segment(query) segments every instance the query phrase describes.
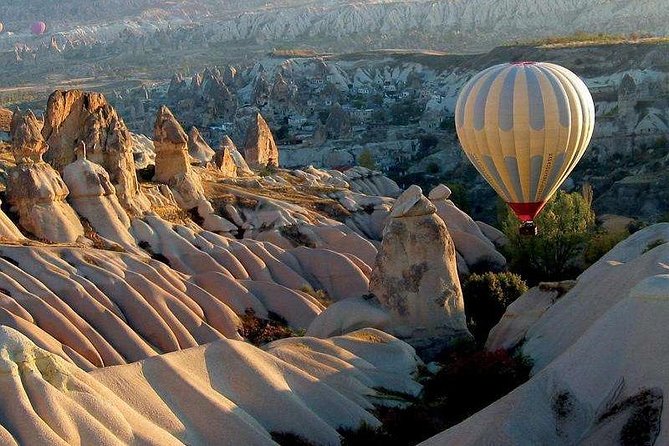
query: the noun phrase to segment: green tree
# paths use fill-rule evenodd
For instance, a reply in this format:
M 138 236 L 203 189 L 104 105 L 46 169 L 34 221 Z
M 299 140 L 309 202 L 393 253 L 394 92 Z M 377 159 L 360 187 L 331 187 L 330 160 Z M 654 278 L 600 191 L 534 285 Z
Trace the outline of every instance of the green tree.
M 274 135 L 277 140 L 282 141 L 286 140 L 290 138 L 290 129 L 288 125 L 284 124 L 275 131 Z
M 365 167 L 371 170 L 376 170 L 376 164 L 373 155 L 370 150 L 366 148 L 358 156 L 358 165 Z
M 440 125 L 440 129 L 443 130 L 448 131 L 455 132 L 456 129 L 455 124 L 455 120 L 453 116 L 447 116 L 441 121 Z
M 584 247 L 594 228 L 595 215 L 591 207 L 592 201 L 592 187 L 585 185 L 582 192 L 566 193 L 560 190 L 549 202 L 535 221 L 538 227 L 539 235 L 532 237 L 523 236 L 518 233 L 519 222 L 513 213 L 506 207 L 502 216 L 501 225 L 510 242 L 505 249 L 505 253 L 510 262 L 512 270 L 518 272 L 532 284 L 544 280 L 559 280 L 571 278 L 579 272 Z
M 471 274 L 462 281 L 462 288 L 468 327 L 479 345 L 484 345 L 490 331 L 499 321 L 510 304 L 528 290 L 527 285 L 519 275 L 507 272 L 497 273 L 487 272 L 482 274 Z

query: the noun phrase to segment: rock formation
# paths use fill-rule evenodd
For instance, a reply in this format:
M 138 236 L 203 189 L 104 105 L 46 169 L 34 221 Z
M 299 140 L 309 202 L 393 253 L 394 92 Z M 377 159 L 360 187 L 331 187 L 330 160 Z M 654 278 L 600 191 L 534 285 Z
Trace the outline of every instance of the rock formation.
M 669 224 L 663 223 L 645 228 L 626 239 L 579 276 L 574 287 L 561 296 L 555 291 L 532 289 L 507 309 L 507 313 L 491 333 L 488 345 L 492 348 L 517 348 L 533 362 L 533 372 L 530 380 L 504 397 L 457 425 L 423 443 L 427 446 L 449 444 L 468 445 L 569 444 L 617 445 L 638 444 L 666 444 L 669 440 L 668 415 L 664 409 L 665 395 L 669 390 L 667 367 L 668 344 L 663 333 L 669 313 L 669 279 L 666 262 L 669 257 Z
M 213 149 L 205 141 L 196 127 L 192 127 L 188 134 L 188 154 L 196 160 L 203 166 L 210 162 L 215 153 Z
M 63 169 L 63 179 L 70 192 L 68 200 L 79 215 L 85 218 L 99 235 L 126 248 L 132 248 L 136 246 L 134 240 L 128 231 L 130 224 L 130 219 L 120 204 L 116 196 L 108 174 L 102 166 L 87 160 L 86 147 L 84 142 L 80 141 L 77 151 L 77 160 Z
M 88 158 L 93 162 L 102 166 L 109 174 L 120 202 L 126 209 L 136 214 L 140 214 L 148 208 L 148 204 L 141 194 L 135 170 L 132 138 L 124 122 L 102 94 L 75 90 L 67 91 L 56 90 L 49 98 L 46 109 L 44 126 L 41 133 L 49 146 L 49 150 L 45 155 L 45 159 L 60 172 L 75 160 L 75 149 L 80 141 L 85 142 L 88 149 Z
M 188 138 L 181 126 L 171 112 L 166 106 L 162 106 L 158 112 L 154 126 L 154 138 L 153 138 L 156 155 L 155 173 L 154 180 L 163 183 L 168 183 L 177 176 L 190 172 L 190 167 L 187 148 Z
M 229 177 L 248 176 L 252 176 L 253 173 L 244 159 L 244 158 L 239 152 L 233 141 L 227 135 L 222 139 L 221 143 L 212 160 L 216 168 L 223 172 L 224 175 Z
M 151 165 L 155 165 L 155 148 L 152 140 L 143 134 L 137 134 L 131 133 L 132 143 L 133 141 L 132 149 L 135 162 L 135 167 L 138 169 L 143 169 Z
M 279 152 L 269 127 L 263 117 L 258 112 L 247 130 L 244 148 L 244 157 L 249 166 L 255 169 L 268 166 L 275 167 L 279 167 Z
M 328 117 L 325 123 L 326 133 L 328 138 L 339 139 L 345 138 L 351 135 L 352 129 L 351 119 L 348 113 L 344 111 L 340 104 L 336 103 L 332 108 Z
M 3 417 L 0 426 L 0 443 L 7 445 L 73 444 L 166 446 L 219 444 L 224 443 L 244 445 L 276 445 L 271 434 L 278 431 L 295 434 L 313 444 L 338 445 L 341 439 L 338 429 L 357 429 L 362 424 L 380 427 L 380 422 L 371 412 L 372 404 L 391 404 L 394 397 L 377 390 L 382 388 L 388 391 L 417 396 L 422 387 L 412 379 L 419 362 L 410 346 L 384 333 L 369 329 L 325 341 L 306 338 L 287 339 L 269 344 L 262 350 L 241 341 L 221 340 L 203 346 L 126 365 L 106 368 L 87 373 L 10 327 L 0 327 L 0 359 L 6 391 L 0 404 Z
M 383 235 L 383 241 L 374 266 L 370 282 L 370 289 L 384 308 L 389 310 L 393 319 L 393 333 L 407 341 L 428 357 L 437 352 L 458 338 L 470 336 L 466 325 L 463 300 L 457 270 L 454 246 L 444 222 L 437 216 L 434 205 L 422 195 L 421 189 L 417 186 L 411 186 L 395 202 Z
M 468 215 L 459 209 L 450 199 L 451 191 L 447 186 L 440 184 L 430 191 L 429 198 L 436 208 L 436 212 L 446 224 L 450 235 L 455 245 L 459 257 L 462 261 L 460 267 L 461 273 L 466 273 L 472 270 L 480 269 L 487 270 L 503 270 L 506 265 L 506 260 L 502 254 L 498 252 L 495 245 L 482 231 L 480 226 Z M 499 233 L 496 237 L 499 241 Z M 494 231 L 486 230 L 491 233 Z
M 402 192 L 398 185 L 391 179 L 385 176 L 380 172 L 371 170 L 361 166 L 356 166 L 345 171 L 343 175 L 339 174 L 343 179 L 347 181 L 352 191 L 362 193 L 368 195 L 378 195 L 388 197 L 397 197 Z M 336 175 L 334 171 L 330 171 L 331 174 Z
M 219 147 L 214 156 L 212 161 L 216 169 L 220 171 L 225 177 L 235 178 L 238 176 L 237 171 L 237 166 L 231 152 L 231 147 L 235 144 L 226 136 Z
M 19 224 L 27 231 L 39 238 L 53 242 L 73 243 L 85 234 L 77 215 L 65 200 L 69 192 L 67 187 L 58 173 L 49 165 L 42 161 L 42 155 L 47 147 L 40 133 L 41 124 L 32 112 L 22 113 L 17 111 L 12 120 L 12 151 L 15 156 L 17 165 L 8 171 L 7 186 L 7 197 L 13 211 L 19 214 Z
M 48 147 L 44 140 L 41 132 L 42 124 L 37 118 L 31 110 L 25 113 L 17 111 L 12 116 L 10 126 L 11 149 L 17 164 L 31 164 L 43 162 L 43 155 L 47 151 Z
M 157 115 L 154 127 L 154 143 L 156 152 L 154 181 L 167 184 L 177 193 L 177 200 L 184 209 L 191 209 L 197 206 L 200 200 L 204 199 L 204 191 L 199 177 L 192 169 L 189 162 L 188 145 L 188 137 L 179 123 L 167 107 L 162 106 Z

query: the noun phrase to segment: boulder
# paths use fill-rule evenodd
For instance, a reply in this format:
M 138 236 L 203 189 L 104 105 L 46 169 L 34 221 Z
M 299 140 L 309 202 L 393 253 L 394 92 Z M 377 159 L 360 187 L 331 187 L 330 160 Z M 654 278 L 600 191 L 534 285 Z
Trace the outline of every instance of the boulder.
M 370 289 L 383 307 L 390 311 L 393 321 L 391 332 L 410 343 L 424 356 L 431 357 L 457 339 L 471 336 L 467 330 L 462 293 L 457 272 L 455 249 L 446 226 L 436 213 L 433 204 L 424 197 L 419 186 L 412 186 L 397 199 L 383 233 L 383 239 L 371 276 Z
M 449 187 L 443 184 L 439 184 L 439 185 L 432 189 L 427 197 L 432 201 L 448 200 L 451 195 L 451 191 Z
M 88 149 L 88 160 L 100 165 L 108 172 L 120 202 L 125 208 L 134 213 L 141 213 L 149 209 L 148 202 L 141 192 L 136 174 L 133 152 L 133 141 L 131 135 L 124 122 L 102 94 L 75 90 L 66 91 L 56 90 L 49 98 L 47 105 L 42 133 L 49 147 L 44 159 L 60 172 L 68 165 L 75 161 L 75 149 L 80 141 L 85 142 Z
M 255 169 L 269 166 L 274 167 L 279 167 L 279 154 L 278 149 L 268 125 L 260 113 L 256 113 L 255 117 L 247 130 L 244 148 L 244 157 L 249 166 Z

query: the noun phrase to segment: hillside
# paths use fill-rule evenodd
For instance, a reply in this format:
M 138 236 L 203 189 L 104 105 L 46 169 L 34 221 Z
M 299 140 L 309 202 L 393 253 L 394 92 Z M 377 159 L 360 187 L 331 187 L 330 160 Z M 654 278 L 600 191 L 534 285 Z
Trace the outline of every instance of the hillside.
M 276 46 L 282 43 L 304 45 L 322 50 L 373 47 L 418 47 L 468 51 L 487 49 L 506 42 L 569 34 L 578 31 L 613 34 L 633 32 L 663 34 L 666 30 L 666 10 L 661 0 L 647 0 L 633 4 L 620 0 L 612 0 L 604 3 L 593 0 L 573 0 L 562 2 L 519 0 L 428 1 L 418 0 L 360 2 L 356 1 L 325 1 L 321 0 L 268 2 L 244 2 L 201 0 L 184 0 L 176 2 L 153 0 L 116 0 L 109 2 L 85 2 L 69 0 L 45 14 L 36 12 L 39 2 L 29 1 L 20 7 L 9 4 L 0 7 L 0 16 L 5 17 L 10 30 L 17 31 L 16 24 L 39 18 L 53 23 L 52 31 L 61 32 L 73 39 L 99 37 L 102 41 L 117 37 L 110 30 L 118 31 L 128 27 L 149 33 L 157 27 L 166 29 L 168 25 L 196 25 L 189 33 L 201 35 L 212 44 L 233 41 L 247 41 L 248 46 Z
M 126 117 L 126 121 L 134 132 L 149 134 L 152 115 L 160 104 L 167 103 L 187 126 L 196 125 L 215 145 L 226 133 L 238 144 L 243 144 L 248 117 L 259 110 L 277 134 L 285 166 L 300 167 L 311 165 L 333 168 L 356 165 L 362 155 L 405 187 L 417 182 L 427 190 L 443 182 L 458 191 L 458 200 L 478 218 L 494 224 L 496 196 L 479 175 L 475 175 L 459 147 L 452 120 L 456 99 L 463 85 L 477 72 L 495 64 L 518 60 L 550 61 L 565 66 L 582 77 L 592 92 L 596 105 L 597 122 L 591 147 L 566 184 L 567 189 L 578 188 L 587 182 L 594 187 L 596 211 L 602 214 L 619 214 L 648 221 L 656 221 L 669 211 L 667 204 L 666 173 L 669 123 L 669 44 L 661 40 L 641 39 L 633 42 L 580 45 L 524 45 L 502 46 L 482 54 L 456 55 L 442 52 L 393 49 L 373 50 L 316 56 L 266 55 L 247 63 L 213 66 L 191 76 L 177 72 L 171 81 L 114 93 L 111 100 Z

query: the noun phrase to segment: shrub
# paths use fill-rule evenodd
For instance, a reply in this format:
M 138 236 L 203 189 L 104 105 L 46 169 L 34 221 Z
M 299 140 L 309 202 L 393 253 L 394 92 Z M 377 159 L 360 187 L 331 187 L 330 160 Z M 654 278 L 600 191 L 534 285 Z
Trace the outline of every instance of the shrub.
M 263 166 L 258 172 L 258 175 L 262 177 L 270 176 L 276 174 L 278 170 L 277 169 L 276 167 L 268 164 L 267 166 Z
M 521 236 L 518 231 L 519 222 L 513 213 L 506 207 L 503 213 L 501 225 L 510 242 L 505 248 L 504 253 L 510 261 L 511 269 L 520 274 L 533 284 L 542 281 L 551 281 L 568 279 L 582 271 L 581 259 L 586 242 L 591 235 L 594 227 L 595 217 L 591 207 L 592 201 L 592 189 L 586 186 L 581 193 L 567 193 L 560 191 L 547 204 L 535 221 L 538 227 L 538 235 L 533 237 Z
M 439 127 L 442 130 L 448 131 L 455 132 L 456 129 L 455 124 L 455 118 L 452 116 L 448 116 L 442 120 Z
M 292 243 L 297 246 L 304 246 L 312 248 L 315 248 L 316 246 L 312 240 L 306 235 L 300 231 L 300 224 L 290 224 L 279 227 L 279 231 L 281 235 Z
M 327 307 L 331 305 L 333 301 L 325 290 L 320 289 L 315 291 L 311 285 L 306 285 L 301 288 L 301 291 L 313 297 L 323 305 L 323 306 Z
M 341 430 L 344 446 L 402 446 L 416 444 L 456 424 L 495 401 L 529 379 L 531 364 L 526 358 L 503 351 L 493 352 L 465 350 L 450 353 L 444 360 L 445 367 L 425 383 L 424 391 L 420 399 L 405 407 L 377 407 L 375 415 L 384 424 L 376 429 L 365 424 L 356 430 Z
M 532 366 L 530 360 L 522 355 L 512 354 L 504 350 L 500 350 L 493 352 L 486 351 L 464 352 L 454 352 L 444 361 L 445 367 L 437 373 L 434 379 L 427 383 L 425 387 L 426 397 L 432 400 L 447 398 L 449 406 L 458 408 L 453 410 L 458 416 L 451 421 L 458 422 L 499 399 L 527 380 Z
M 376 170 L 376 164 L 373 155 L 369 149 L 365 149 L 358 155 L 358 164 L 363 167 L 367 168 L 371 170 Z
M 603 232 L 593 235 L 586 243 L 583 255 L 585 266 L 589 266 L 593 264 L 612 249 L 616 245 L 623 240 L 630 236 L 629 230 L 622 230 L 624 231 L 610 232 Z
M 428 134 L 419 136 L 419 140 L 420 148 L 423 152 L 429 152 L 437 146 L 439 142 L 439 140 L 435 135 L 431 134 Z
M 271 432 L 272 439 L 277 443 L 283 446 L 315 446 L 310 441 L 298 435 L 288 432 Z
M 254 309 L 248 308 L 243 316 L 241 316 L 242 326 L 240 333 L 250 343 L 257 346 L 261 346 L 276 340 L 290 337 L 301 336 L 302 333 L 295 331 L 288 326 L 284 318 L 274 313 L 269 312 L 268 319 L 264 319 L 257 317 Z
M 643 252 L 644 253 L 648 252 L 655 248 L 664 244 L 668 242 L 667 241 L 663 239 L 657 239 L 647 244 L 647 245 Z
M 499 273 L 487 272 L 483 274 L 472 274 L 463 280 L 462 287 L 468 327 L 479 345 L 484 344 L 490 331 L 499 321 L 509 305 L 527 291 L 528 287 L 521 277 L 516 274 L 507 272 Z
M 427 165 L 426 170 L 426 172 L 429 174 L 436 174 L 440 172 L 440 168 L 437 162 L 431 162 Z

